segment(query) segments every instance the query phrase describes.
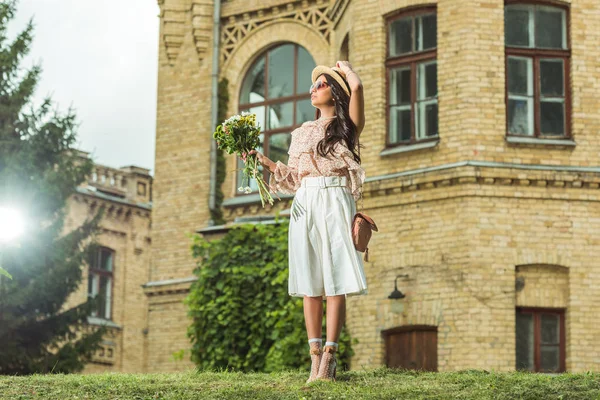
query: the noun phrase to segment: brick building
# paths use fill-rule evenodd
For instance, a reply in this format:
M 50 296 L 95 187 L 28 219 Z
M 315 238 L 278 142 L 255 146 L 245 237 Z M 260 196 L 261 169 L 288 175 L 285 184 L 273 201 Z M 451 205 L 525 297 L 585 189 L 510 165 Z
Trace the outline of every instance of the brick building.
M 85 301 L 88 296 L 98 296 L 102 298 L 98 310 L 87 319 L 91 325 L 108 325 L 108 331 L 99 350 L 94 355 L 93 362 L 87 365 L 84 372 L 103 372 L 108 371 L 141 372 L 145 363 L 148 304 L 142 288 L 149 280 L 150 253 L 151 243 L 150 235 L 151 221 L 152 179 L 147 169 L 133 166 L 114 168 L 96 164 L 89 179 L 79 186 L 75 195 L 69 199 L 65 224 L 66 231 L 70 231 L 95 214 L 101 206 L 105 209 L 97 241 L 100 247 L 83 274 L 83 283 L 67 300 L 67 307 Z M 87 153 L 81 152 L 82 157 L 88 157 Z
M 189 323 L 182 302 L 194 277 L 187 233 L 199 231 L 209 236 L 242 219 L 268 218 L 289 208 L 291 197 L 262 210 L 256 194 L 245 195 L 237 192 L 239 176 L 229 172 L 223 185 L 226 226 L 211 226 L 209 207 L 211 175 L 213 28 L 219 33 L 217 77 L 229 79 L 228 116 L 247 109 L 257 114 L 264 132 L 264 154 L 285 161 L 290 131 L 315 115 L 309 101 L 310 71 L 316 65 L 348 59 L 363 80 L 367 123 L 361 137 L 363 165 L 367 173 L 364 206 L 380 227 L 371 244 L 371 261 L 365 264 L 369 295 L 348 299 L 347 329 L 359 340 L 350 366 L 355 369 L 385 365 L 448 371 L 468 368 L 576 372 L 600 369 L 600 334 L 594 318 L 600 309 L 600 266 L 595 256 L 600 250 L 600 164 L 597 159 L 600 149 L 600 66 L 600 3 L 596 0 L 553 1 L 455 0 L 381 0 L 221 1 L 217 27 L 213 24 L 214 0 L 160 0 L 159 69 L 151 267 L 144 288 L 148 308 L 145 341 L 135 347 L 143 362 L 137 370 L 148 372 L 169 371 L 191 367 L 191 362 L 175 362 L 171 354 L 190 347 L 185 331 Z M 395 284 L 406 297 L 389 298 Z M 237 159 L 227 158 L 227 171 L 235 170 Z

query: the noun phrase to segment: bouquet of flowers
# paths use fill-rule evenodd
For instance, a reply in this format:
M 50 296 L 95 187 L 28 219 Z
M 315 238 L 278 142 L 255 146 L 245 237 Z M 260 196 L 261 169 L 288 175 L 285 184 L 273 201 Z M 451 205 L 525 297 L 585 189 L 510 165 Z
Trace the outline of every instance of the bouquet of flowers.
M 217 126 L 213 136 L 216 141 L 218 148 L 230 154 L 235 154 L 243 160 L 245 164 L 243 171 L 243 178 L 242 187 L 237 189 L 246 193 L 251 193 L 252 189 L 248 186 L 250 178 L 254 178 L 258 185 L 258 190 L 263 208 L 266 202 L 273 206 L 273 199 L 258 167 L 259 165 L 256 154 L 249 153 L 260 145 L 260 128 L 256 123 L 256 115 L 242 111 L 241 115 L 235 115 L 224 121 L 221 125 Z M 244 183 L 246 183 L 246 187 L 244 189 Z

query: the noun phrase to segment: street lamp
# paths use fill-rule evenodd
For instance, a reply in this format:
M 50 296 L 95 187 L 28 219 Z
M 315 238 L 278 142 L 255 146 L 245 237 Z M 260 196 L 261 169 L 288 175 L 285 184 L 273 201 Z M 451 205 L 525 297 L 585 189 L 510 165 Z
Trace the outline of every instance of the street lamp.
M 25 228 L 25 224 L 22 216 L 18 209 L 0 206 L 0 282 L 1 284 L 2 275 L 10 276 L 2 267 L 2 254 L 3 248 L 23 234 Z

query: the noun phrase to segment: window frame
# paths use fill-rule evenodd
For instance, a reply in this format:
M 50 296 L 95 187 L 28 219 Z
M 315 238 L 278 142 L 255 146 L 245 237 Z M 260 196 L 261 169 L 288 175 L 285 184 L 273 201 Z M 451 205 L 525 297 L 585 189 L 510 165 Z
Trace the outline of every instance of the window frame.
M 515 314 L 515 361 L 516 359 L 516 343 L 518 339 L 516 336 L 516 320 L 517 314 L 532 314 L 533 318 L 534 336 L 534 370 L 531 372 L 542 373 L 562 373 L 566 372 L 566 339 L 565 320 L 566 308 L 548 308 L 526 307 L 517 307 Z M 541 359 L 541 314 L 553 314 L 559 316 L 559 327 L 560 331 L 559 336 L 559 367 L 558 371 L 544 371 L 540 369 Z M 516 361 L 515 363 L 515 370 L 516 368 Z
M 269 106 L 275 104 L 281 104 L 290 102 L 294 102 L 294 106 L 298 101 L 306 100 L 310 100 L 311 96 L 308 90 L 302 94 L 298 94 L 298 60 L 300 47 L 303 47 L 308 53 L 308 50 L 298 43 L 292 42 L 281 42 L 272 45 L 263 50 L 254 60 L 241 81 L 243 83 L 254 65 L 261 57 L 265 56 L 265 70 L 264 75 L 265 89 L 265 101 L 252 103 L 238 103 L 238 113 L 257 107 L 265 107 L 265 116 L 268 120 L 267 111 Z M 294 91 L 295 95 L 276 98 L 277 99 L 268 99 L 268 92 L 269 55 L 272 50 L 285 45 L 294 45 Z M 266 157 L 270 158 L 268 142 L 270 137 L 277 134 L 286 133 L 290 135 L 293 130 L 301 126 L 302 124 L 297 123 L 297 107 L 293 106 L 293 124 L 282 128 L 267 130 L 266 127 L 261 127 L 261 134 L 263 135 L 262 148 L 262 152 Z M 269 173 L 264 167 L 263 172 L 263 179 L 268 182 L 269 177 Z M 235 187 L 237 188 L 240 183 L 238 179 L 238 173 L 235 176 Z M 247 194 L 236 190 L 236 196 L 247 196 Z M 236 168 L 240 161 L 239 157 L 235 157 Z M 315 108 L 315 119 L 319 110 Z M 238 102 L 241 95 L 241 90 L 238 94 Z
M 105 246 L 99 246 L 96 250 L 95 254 L 98 259 L 100 259 L 101 252 L 104 251 L 111 253 L 112 264 L 111 267 L 111 271 L 107 271 L 99 268 L 94 268 L 89 262 L 88 273 L 88 287 L 89 289 L 89 281 L 93 275 L 99 276 L 96 288 L 97 293 L 100 293 L 100 277 L 104 276 L 110 278 L 110 308 L 108 317 L 102 316 L 96 311 L 92 312 L 91 317 L 112 321 L 113 314 L 114 294 L 114 277 L 115 269 L 116 251 L 112 249 Z M 88 299 L 91 297 L 88 289 Z M 105 307 L 107 302 L 105 299 Z M 92 314 L 96 313 L 96 315 Z
M 386 126 L 385 149 L 408 146 L 418 143 L 423 143 L 439 141 L 439 96 L 435 95 L 438 106 L 438 135 L 421 139 L 417 139 L 416 124 L 416 109 L 418 101 L 417 73 L 418 65 L 426 62 L 435 61 L 437 66 L 437 53 L 438 45 L 436 37 L 436 48 L 418 52 L 412 52 L 405 55 L 395 56 L 390 56 L 390 27 L 393 22 L 400 19 L 408 17 L 414 17 L 433 13 L 436 17 L 436 27 L 437 25 L 437 6 L 433 5 L 425 7 L 421 6 L 406 8 L 387 16 L 385 20 L 386 48 L 385 72 L 386 76 L 385 93 L 386 91 Z M 390 140 L 390 73 L 392 69 L 400 68 L 408 66 L 411 70 L 411 106 L 410 110 L 411 120 L 411 137 L 410 141 L 396 142 L 392 143 Z M 412 34 L 414 39 L 416 24 L 412 23 Z M 436 32 L 440 30 L 436 28 Z
M 541 139 L 573 140 L 572 131 L 571 59 L 572 53 L 570 11 L 570 5 L 554 0 L 505 0 L 504 13 L 507 6 L 515 5 L 552 7 L 560 9 L 565 12 L 566 43 L 567 49 L 555 49 L 515 47 L 508 46 L 506 42 L 506 33 L 504 37 L 505 65 L 505 116 L 506 122 L 505 137 Z M 533 135 L 510 133 L 509 106 L 509 86 L 508 63 L 509 57 L 519 57 L 531 59 L 533 64 Z M 565 114 L 563 135 L 541 135 L 541 89 L 540 60 L 549 58 L 563 61 L 564 106 Z

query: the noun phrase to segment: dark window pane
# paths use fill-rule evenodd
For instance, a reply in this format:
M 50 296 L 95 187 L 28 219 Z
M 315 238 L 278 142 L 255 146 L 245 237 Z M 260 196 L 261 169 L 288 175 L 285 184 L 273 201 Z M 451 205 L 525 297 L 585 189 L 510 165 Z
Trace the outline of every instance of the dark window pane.
M 311 84 L 311 79 L 310 75 L 316 64 L 314 60 L 310 54 L 302 47 L 298 45 L 298 67 L 297 86 L 297 90 L 296 94 L 308 92 Z
M 516 313 L 516 369 L 521 370 L 527 370 L 534 371 L 534 347 L 533 314 Z
M 296 106 L 296 124 L 301 124 L 306 121 L 315 120 L 315 108 L 313 107 L 310 99 L 305 100 L 297 101 Z
M 100 269 L 102 269 L 108 271 L 112 271 L 113 265 L 113 259 L 112 252 L 105 250 L 101 250 L 100 255 Z
M 283 133 L 269 136 L 269 158 L 275 162 L 280 161 L 287 164 L 288 158 L 288 151 L 290 146 L 291 140 L 291 135 L 287 133 Z
M 564 94 L 564 69 L 563 60 L 540 60 L 540 70 L 541 92 L 542 96 L 549 97 L 562 97 Z
M 243 176 L 244 162 L 238 158 L 237 161 L 237 184 L 238 188 L 241 187 L 246 188 L 244 187 L 249 186 L 252 190 L 254 192 L 258 190 L 257 182 L 253 179 L 249 179 L 247 182 Z M 262 132 L 259 137 L 260 137 L 260 143 L 261 143 L 257 149 L 259 152 L 264 153 L 263 145 L 264 141 L 264 135 Z M 263 165 L 259 164 L 258 169 L 262 174 L 263 169 Z M 267 156 L 268 158 L 268 154 L 264 154 Z
M 426 117 L 425 135 L 428 137 L 438 136 L 438 107 L 437 102 L 434 104 L 428 104 L 425 109 Z
M 344 39 L 340 48 L 340 60 L 349 60 L 349 34 L 346 34 L 345 38 Z
M 558 315 L 548 314 L 541 314 L 541 340 L 542 344 L 559 344 L 559 325 L 560 319 Z
M 422 99 L 434 97 L 437 95 L 437 64 L 435 63 L 420 64 L 418 68 L 418 95 L 417 99 L 421 100 Z
M 533 124 L 532 101 L 531 99 L 527 100 L 515 99 L 509 99 L 508 110 L 508 125 L 509 133 L 523 135 L 533 135 Z
M 92 297 L 94 296 L 95 278 L 96 276 L 90 273 L 88 279 L 88 297 Z
M 265 128 L 266 124 L 266 117 L 265 113 L 266 107 L 264 106 L 260 106 L 256 107 L 253 107 L 249 109 L 243 110 L 240 111 L 240 115 L 243 111 L 251 113 L 256 115 L 256 122 L 257 124 L 261 129 L 262 132 Z
M 96 250 L 92 252 L 92 253 L 89 257 L 89 264 L 90 268 L 95 269 L 99 267 L 100 250 Z
M 429 137 L 436 136 L 438 127 L 437 120 L 437 102 L 432 102 L 431 100 L 426 102 L 420 102 L 417 104 L 416 137 L 417 140 Z
M 390 104 L 394 105 L 397 104 L 410 104 L 411 100 L 411 72 L 410 68 L 406 68 L 402 69 L 395 69 L 390 71 Z
M 541 113 L 541 133 L 545 135 L 564 135 L 565 131 L 565 123 L 564 102 L 547 102 L 543 101 L 540 103 Z
M 546 48 L 561 49 L 566 48 L 566 31 L 565 14 L 563 10 L 546 7 L 538 7 L 536 10 L 536 48 Z
M 264 100 L 265 92 L 264 88 L 265 86 L 265 58 L 263 55 L 250 70 L 243 82 L 240 98 L 240 104 L 243 104 L 255 102 L 259 102 Z
M 287 96 L 290 96 L 294 94 L 294 89 L 293 85 L 294 79 L 294 45 L 290 44 L 286 44 L 278 47 L 269 52 L 268 74 L 268 98 L 270 99 Z
M 418 17 L 415 21 L 416 25 L 416 30 L 415 28 L 416 36 L 416 42 L 415 49 L 421 51 L 435 48 L 437 44 L 437 25 L 436 14 L 431 14 Z
M 531 12 L 530 7 L 525 8 L 522 6 L 507 6 L 505 9 L 505 45 L 510 46 L 531 47 L 530 38 L 530 14 Z
M 293 125 L 293 113 L 294 111 L 293 106 L 294 102 L 289 102 L 285 103 L 274 104 L 268 107 L 268 111 L 267 115 L 268 119 L 268 125 L 267 129 L 270 130 Z
M 509 57 L 508 62 L 508 86 L 509 94 L 518 95 L 532 95 L 533 93 L 532 76 L 533 72 L 531 59 Z
M 237 184 L 238 188 L 240 187 L 244 188 L 248 186 L 254 192 L 258 191 L 258 186 L 255 179 L 251 178 L 246 181 L 243 179 L 243 175 L 244 163 L 241 159 L 238 158 L 237 165 L 238 172 L 237 173 Z M 259 171 L 262 173 L 263 168 L 262 165 L 259 165 Z M 242 194 L 244 190 L 238 192 L 238 194 Z
M 110 318 L 111 286 L 111 279 L 104 276 L 100 276 L 100 283 L 99 294 L 98 315 L 99 317 L 108 319 Z
M 390 34 L 389 41 L 389 50 L 390 56 L 395 56 L 412 52 L 412 17 L 407 17 L 391 22 L 389 30 Z
M 558 346 L 541 346 L 541 359 L 540 365 L 541 371 L 546 372 L 558 372 L 559 366 L 560 355 Z
M 411 116 L 410 105 L 408 108 L 404 107 L 390 107 L 390 126 L 389 131 L 390 139 L 390 143 L 395 143 L 405 141 L 410 141 L 411 137 Z

